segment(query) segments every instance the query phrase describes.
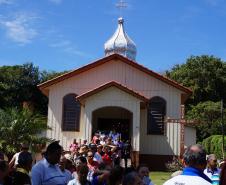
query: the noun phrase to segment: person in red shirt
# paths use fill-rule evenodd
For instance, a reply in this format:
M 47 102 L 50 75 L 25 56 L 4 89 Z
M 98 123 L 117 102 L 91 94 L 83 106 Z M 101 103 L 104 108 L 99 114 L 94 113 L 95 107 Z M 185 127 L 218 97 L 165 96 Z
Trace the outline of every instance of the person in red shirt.
M 90 150 L 87 154 L 87 163 L 88 161 L 87 165 L 89 168 L 89 170 L 94 171 L 99 167 L 99 163 L 98 162 L 93 160 L 93 156 L 94 157 L 92 152 Z
M 103 153 L 102 159 L 105 165 L 111 165 L 112 163 L 112 161 L 111 156 L 113 152 L 111 150 L 110 146 L 106 145 L 103 147 L 103 149 L 104 155 Z

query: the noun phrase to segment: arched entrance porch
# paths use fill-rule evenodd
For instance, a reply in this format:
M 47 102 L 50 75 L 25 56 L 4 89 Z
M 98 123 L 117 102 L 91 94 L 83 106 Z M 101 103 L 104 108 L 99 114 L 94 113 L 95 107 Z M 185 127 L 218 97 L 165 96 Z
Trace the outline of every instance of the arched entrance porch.
M 114 131 L 120 134 L 121 138 L 121 140 L 125 141 L 131 139 L 133 132 L 133 124 L 132 126 L 133 120 L 133 113 L 126 109 L 122 107 L 112 106 L 108 106 L 106 107 L 102 107 L 97 109 L 93 111 L 92 116 L 92 134 L 96 133 L 94 132 L 99 132 L 108 134 L 113 131 Z
M 129 131 L 131 136 L 131 143 L 134 156 L 135 160 L 135 165 L 139 163 L 140 139 L 140 116 L 141 102 L 144 100 L 140 96 L 136 95 L 131 95 L 129 90 L 124 91 L 126 90 L 113 86 L 105 89 L 101 89 L 101 91 L 95 94 L 91 93 L 89 96 L 85 96 L 80 100 L 82 104 L 81 115 L 81 120 L 84 131 L 82 136 L 89 141 L 92 141 L 93 131 L 98 122 L 94 123 L 95 122 L 95 116 L 101 118 L 101 116 L 106 116 L 110 119 L 113 114 L 113 111 L 117 112 L 122 112 L 122 110 L 130 112 L 129 120 L 131 123 L 130 125 L 131 127 Z M 121 120 L 120 113 L 116 113 L 116 117 L 113 117 L 113 120 L 118 117 Z M 109 111 L 106 107 L 111 107 Z M 106 122 L 103 119 L 102 122 Z M 108 113 L 107 115 L 106 110 Z M 111 120 L 106 120 L 109 121 Z M 94 122 L 93 121 L 94 118 Z

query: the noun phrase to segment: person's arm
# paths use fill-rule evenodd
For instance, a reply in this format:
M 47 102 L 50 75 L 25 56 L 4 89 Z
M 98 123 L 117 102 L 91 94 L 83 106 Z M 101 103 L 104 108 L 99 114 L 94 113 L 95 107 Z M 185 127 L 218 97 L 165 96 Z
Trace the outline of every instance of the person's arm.
M 112 146 L 111 149 L 112 154 L 117 148 L 117 146 Z
M 111 148 L 111 152 L 114 152 L 117 148 L 117 146 L 113 145 L 107 145 Z
M 15 154 L 9 163 L 9 169 L 12 169 L 14 166 L 16 158 L 16 156 Z

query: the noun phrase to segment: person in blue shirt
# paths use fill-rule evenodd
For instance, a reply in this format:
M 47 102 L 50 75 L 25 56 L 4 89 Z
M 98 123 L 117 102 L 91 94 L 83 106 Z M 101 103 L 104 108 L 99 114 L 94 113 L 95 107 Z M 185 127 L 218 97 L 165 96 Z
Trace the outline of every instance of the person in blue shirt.
M 208 154 L 207 161 L 207 167 L 204 171 L 204 174 L 208 176 L 213 182 L 214 185 L 218 185 L 219 183 L 220 170 L 217 166 L 217 158 L 215 154 L 210 154 L 209 156 Z
M 66 180 L 67 184 L 71 179 L 72 181 L 72 175 L 70 171 L 65 168 L 66 167 L 67 159 L 66 160 L 65 156 L 62 155 L 60 159 L 59 166 L 62 172 L 66 178 Z
M 67 183 L 65 175 L 64 175 L 59 167 L 58 163 L 59 163 L 62 151 L 62 146 L 58 143 L 60 142 L 56 141 L 48 145 L 44 159 L 35 164 L 32 169 L 31 173 L 32 185 L 66 185 Z
M 184 163 L 185 167 L 181 175 L 178 175 L 165 182 L 163 185 L 174 185 L 178 184 L 185 185 L 210 185 L 213 183 L 212 182 L 203 172 L 203 171 L 205 168 L 207 163 L 206 158 L 206 153 L 204 149 L 201 145 L 197 144 L 196 145 L 192 145 L 187 148 L 183 156 Z

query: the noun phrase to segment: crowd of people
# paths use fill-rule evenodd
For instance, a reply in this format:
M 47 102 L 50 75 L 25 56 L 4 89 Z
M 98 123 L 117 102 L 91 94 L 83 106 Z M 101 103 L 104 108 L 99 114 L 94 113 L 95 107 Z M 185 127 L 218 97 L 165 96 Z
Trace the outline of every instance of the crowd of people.
M 95 134 L 91 143 L 88 144 L 86 140 L 81 143 L 75 140 L 69 147 L 68 151 L 63 150 L 62 146 L 56 141 L 51 143 L 47 146 L 42 159 L 34 162 L 32 155 L 28 150 L 29 149 L 27 145 L 21 145 L 21 151 L 15 154 L 9 163 L 6 160 L 5 156 L 0 152 L 0 185 L 83 185 L 154 185 L 149 176 L 149 169 L 147 165 L 141 164 L 136 167 L 120 163 L 121 159 L 130 157 L 131 149 L 129 141 L 122 143 L 118 137 L 114 137 L 115 133 L 111 137 L 107 136 L 102 139 L 100 134 Z M 172 178 L 165 182 L 164 185 L 208 185 L 212 184 L 217 185 L 226 185 L 226 165 L 225 161 L 221 163 L 221 169 L 218 168 L 216 155 L 212 154 L 207 156 L 205 151 L 201 145 L 192 145 L 187 148 L 184 154 L 183 159 L 184 169 L 175 173 Z
M 99 132 L 95 133 L 91 142 L 87 144 L 87 140 L 83 140 L 83 142 L 82 143 L 80 139 L 78 143 L 76 139 L 75 138 L 73 142 L 69 147 L 69 152 L 66 153 L 66 157 L 71 160 L 75 160 L 76 158 L 80 156 L 87 157 L 89 153 L 87 152 L 91 151 L 94 155 L 93 160 L 99 164 L 102 163 L 115 166 L 116 165 L 120 165 L 121 159 L 123 159 L 124 165 L 126 169 L 128 165 L 128 159 L 132 158 L 131 157 L 131 149 L 132 151 L 130 140 L 122 140 L 121 138 L 121 134 L 118 133 L 114 131 L 110 131 L 112 132 L 106 133 L 108 134 Z
M 98 144 L 98 141 L 87 144 L 85 140 L 80 147 L 76 140 L 70 145 L 70 151 L 64 151 L 58 140 L 48 145 L 42 159 L 33 163 L 32 156 L 26 145 L 22 145 L 21 151 L 15 154 L 9 163 L 2 157 L 0 160 L 0 185 L 30 185 L 28 184 L 37 185 L 109 185 L 121 185 L 119 184 L 130 185 L 136 184 L 145 185 L 152 185 L 151 180 L 149 177 L 149 170 L 147 165 L 141 165 L 136 169 L 132 167 L 120 166 L 119 159 L 114 156 L 118 155 L 119 148 L 111 143 L 108 137 L 104 146 Z

